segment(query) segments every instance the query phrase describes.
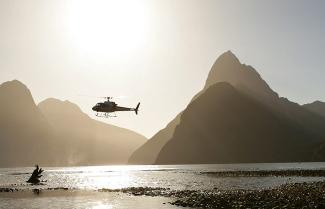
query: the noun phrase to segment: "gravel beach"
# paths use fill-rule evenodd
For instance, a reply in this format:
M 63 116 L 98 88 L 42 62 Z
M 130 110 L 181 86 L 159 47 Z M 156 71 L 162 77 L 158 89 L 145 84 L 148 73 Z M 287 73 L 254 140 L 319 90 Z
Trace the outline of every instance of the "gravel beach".
M 316 182 L 314 183 L 304 183 L 286 184 L 274 189 L 256 190 L 221 191 L 217 189 L 210 191 L 195 191 L 191 190 L 175 191 L 163 188 L 150 188 L 146 187 L 136 188 L 129 188 L 118 190 L 99 190 L 103 192 L 122 192 L 138 196 L 142 195 L 149 196 L 159 196 L 170 197 L 177 199 L 169 204 L 185 207 L 198 208 L 325 208 L 325 182 Z
M 276 188 L 260 190 L 236 190 L 228 191 L 215 189 L 213 190 L 173 190 L 165 188 L 137 187 L 133 187 L 121 189 L 101 189 L 97 191 L 98 196 L 104 193 L 110 193 L 119 194 L 123 193 L 131 196 L 161 197 L 168 198 L 171 202 L 163 202 L 176 206 L 195 208 L 325 208 L 325 182 L 316 182 L 312 183 L 304 183 L 286 184 Z M 0 197 L 6 197 L 11 192 L 10 196 L 24 192 L 20 190 L 7 188 L 0 188 Z M 44 193 L 51 194 L 50 191 L 59 192 L 62 194 L 72 192 L 66 188 L 48 188 Z M 29 192 L 38 195 L 44 191 L 42 190 L 34 189 Z

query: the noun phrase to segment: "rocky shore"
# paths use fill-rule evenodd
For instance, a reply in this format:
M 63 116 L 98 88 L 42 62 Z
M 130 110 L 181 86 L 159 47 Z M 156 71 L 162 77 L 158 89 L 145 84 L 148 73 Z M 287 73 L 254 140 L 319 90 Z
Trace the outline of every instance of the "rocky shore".
M 325 181 L 323 182 L 304 183 L 286 184 L 276 188 L 259 190 L 220 190 L 216 188 L 212 190 L 173 190 L 166 188 L 138 187 L 133 187 L 121 189 L 101 189 L 97 192 L 124 193 L 136 196 L 168 197 L 170 201 L 167 203 L 177 206 L 195 208 L 325 208 Z M 0 193 L 14 193 L 22 190 L 11 188 L 0 188 Z M 64 192 L 64 190 L 69 191 L 75 190 L 62 187 L 58 188 L 49 188 L 44 190 L 58 190 Z M 39 194 L 43 189 L 31 189 L 35 194 Z
M 311 177 L 325 177 L 325 170 L 316 170 L 318 169 L 312 170 L 297 169 L 293 169 L 291 170 L 265 170 L 245 171 L 226 171 L 206 172 L 200 172 L 200 174 L 207 175 L 209 175 L 217 177 L 258 177 L 277 176 L 282 176 L 282 177 L 286 176 L 290 176 Z
M 132 195 L 161 196 L 174 198 L 176 200 L 168 203 L 178 206 L 196 208 L 325 208 L 325 182 L 316 182 L 314 183 L 305 183 L 287 184 L 274 189 L 256 190 L 221 191 L 217 189 L 206 191 L 198 191 L 188 190 L 176 191 L 163 188 L 150 188 L 146 187 L 134 188 L 129 188 L 117 190 L 112 190 L 102 189 L 101 192 L 120 192 L 127 193 Z

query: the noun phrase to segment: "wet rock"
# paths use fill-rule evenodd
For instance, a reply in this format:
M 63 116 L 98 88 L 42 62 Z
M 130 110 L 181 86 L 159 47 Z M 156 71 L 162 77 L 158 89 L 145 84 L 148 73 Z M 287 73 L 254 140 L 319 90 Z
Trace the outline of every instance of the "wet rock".
M 173 190 L 162 188 L 138 187 L 139 188 L 132 187 L 119 190 L 101 190 L 103 191 L 128 193 L 134 195 L 160 196 L 176 198 L 176 200 L 170 203 L 170 204 L 182 207 L 203 208 L 283 208 L 325 208 L 325 182 L 316 182 L 314 183 L 303 183 L 287 184 L 274 189 L 258 190 L 248 190 L 226 191 L 220 191 L 216 189 L 208 191 L 180 190 Z
M 325 175 L 325 170 L 317 169 L 313 170 L 301 169 L 291 169 L 289 170 L 265 170 L 245 171 L 226 171 L 206 172 L 200 172 L 200 174 L 205 175 L 209 175 L 217 177 L 257 177 L 276 176 L 283 176 L 281 177 L 288 176 L 295 176 L 316 177 L 324 177 Z
M 35 165 L 36 168 L 34 170 L 32 174 L 28 180 L 27 181 L 28 183 L 35 184 L 39 184 L 40 182 L 40 178 L 43 176 L 41 175 L 44 170 L 37 165 Z

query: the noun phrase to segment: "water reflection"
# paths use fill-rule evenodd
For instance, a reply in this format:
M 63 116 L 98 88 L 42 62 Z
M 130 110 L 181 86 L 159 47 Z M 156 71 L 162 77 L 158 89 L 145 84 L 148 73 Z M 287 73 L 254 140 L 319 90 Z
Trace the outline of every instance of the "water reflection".
M 146 166 L 99 166 L 77 167 L 45 168 L 43 179 L 47 181 L 44 185 L 31 186 L 24 181 L 29 177 L 31 168 L 20 168 L 0 169 L 0 187 L 13 187 L 21 189 L 28 188 L 36 189 L 65 187 L 78 189 L 95 190 L 104 188 L 111 189 L 117 189 L 129 187 L 161 187 L 175 189 L 211 189 L 215 188 L 222 189 L 260 189 L 272 187 L 287 183 L 324 180 L 324 177 L 215 177 L 212 175 L 202 175 L 202 172 L 207 172 L 233 170 L 268 170 L 291 169 L 325 169 L 325 163 L 302 163 L 298 164 L 293 163 L 289 164 L 258 164 L 198 165 Z
M 100 203 L 96 203 L 96 205 L 91 208 L 94 209 L 112 209 L 113 207 L 113 205 L 111 205 Z

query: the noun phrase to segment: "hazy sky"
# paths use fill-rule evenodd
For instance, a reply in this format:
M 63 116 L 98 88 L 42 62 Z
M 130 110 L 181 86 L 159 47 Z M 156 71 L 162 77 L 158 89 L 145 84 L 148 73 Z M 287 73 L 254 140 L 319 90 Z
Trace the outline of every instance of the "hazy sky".
M 131 129 L 150 137 L 162 128 L 182 110 L 184 109 L 195 93 L 202 89 L 210 68 L 217 57 L 225 51 L 232 50 L 242 62 L 252 65 L 279 94 L 299 103 L 307 103 L 316 100 L 325 100 L 325 11 L 325 0 L 236 0 L 119 0 L 0 0 L 0 82 L 17 79 L 26 84 L 30 89 L 37 103 L 49 97 L 53 97 L 63 100 L 67 99 L 79 105 L 83 111 L 94 118 L 91 108 L 99 99 L 78 96 L 78 95 L 111 96 L 125 95 L 129 98 L 116 100 L 120 105 L 133 106 L 141 100 L 140 114 L 136 116 L 132 113 L 118 113 L 118 118 L 101 119 L 102 121 Z

